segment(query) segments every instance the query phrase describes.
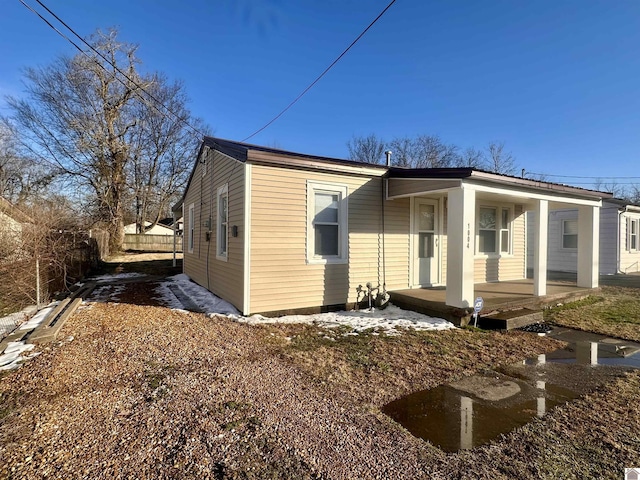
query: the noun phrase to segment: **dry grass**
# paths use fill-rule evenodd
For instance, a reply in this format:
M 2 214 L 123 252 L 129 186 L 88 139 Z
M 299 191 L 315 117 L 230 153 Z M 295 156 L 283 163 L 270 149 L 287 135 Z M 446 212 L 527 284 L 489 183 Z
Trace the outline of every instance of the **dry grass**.
M 614 337 L 640 342 L 640 289 L 636 288 L 612 287 L 603 287 L 601 294 L 590 297 L 582 301 L 553 308 L 546 315 L 547 321 L 572 328 L 598 333 Z
M 408 330 L 401 336 L 388 336 L 374 332 L 364 333 L 356 336 L 346 335 L 348 328 L 329 330 L 313 326 L 290 324 L 256 327 L 264 330 L 272 352 L 301 369 L 313 380 L 346 392 L 357 402 L 370 402 L 378 408 L 393 399 L 411 392 L 434 387 L 488 368 L 494 368 L 500 364 L 516 362 L 525 358 L 560 348 L 563 344 L 555 340 L 516 331 L 508 333 L 474 331 L 465 329 L 429 332 Z

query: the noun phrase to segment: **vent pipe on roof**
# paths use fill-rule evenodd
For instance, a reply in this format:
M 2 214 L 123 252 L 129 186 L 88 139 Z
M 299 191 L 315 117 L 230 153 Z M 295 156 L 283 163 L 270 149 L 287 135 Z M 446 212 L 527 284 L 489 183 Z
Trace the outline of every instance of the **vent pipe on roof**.
M 388 150 L 389 151 L 385 151 L 386 159 L 386 166 L 389 167 L 391 166 L 391 159 L 392 151 Z

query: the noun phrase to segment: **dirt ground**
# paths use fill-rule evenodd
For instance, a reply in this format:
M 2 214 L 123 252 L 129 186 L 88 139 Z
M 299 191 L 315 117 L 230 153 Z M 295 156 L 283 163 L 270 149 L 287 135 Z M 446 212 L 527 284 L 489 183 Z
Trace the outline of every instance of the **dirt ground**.
M 378 335 L 343 336 L 311 326 L 290 325 L 250 326 L 219 317 L 173 311 L 159 305 L 150 283 L 125 284 L 117 302 L 86 302 L 63 327 L 59 343 L 50 346 L 23 368 L 0 377 L 0 478 L 15 479 L 67 478 L 245 478 L 324 478 L 339 479 L 372 478 L 390 479 L 411 478 L 623 478 L 625 467 L 640 466 L 640 372 L 622 373 L 613 381 L 484 446 L 449 454 L 414 436 L 379 411 L 386 402 L 413 391 L 428 388 L 558 348 L 557 340 L 521 332 L 500 333 L 465 330 L 408 333 L 397 337 Z

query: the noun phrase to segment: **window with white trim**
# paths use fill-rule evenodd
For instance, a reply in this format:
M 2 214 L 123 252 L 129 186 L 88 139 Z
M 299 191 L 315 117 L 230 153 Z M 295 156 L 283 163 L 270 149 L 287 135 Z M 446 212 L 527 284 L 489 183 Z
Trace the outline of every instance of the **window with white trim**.
M 479 206 L 477 213 L 477 253 L 483 255 L 507 255 L 512 253 L 511 248 L 512 243 L 511 239 L 512 233 L 512 208 L 508 207 L 490 206 Z
M 567 220 L 563 220 L 562 225 L 562 249 L 577 249 L 578 245 L 578 219 L 569 219 Z
M 194 248 L 194 222 L 195 218 L 194 211 L 194 204 L 190 204 L 188 208 L 188 252 L 193 254 Z
M 511 237 L 510 227 L 511 223 L 511 212 L 509 208 L 502 208 L 501 211 L 500 239 L 500 252 L 504 254 L 510 253 L 511 245 L 510 237 Z
M 479 207 L 478 224 L 478 252 L 484 254 L 495 253 L 497 249 L 497 232 L 496 228 L 497 218 L 497 209 L 494 207 Z
M 218 189 L 217 194 L 217 258 L 222 259 L 227 259 L 228 255 L 228 183 Z
M 343 185 L 329 184 L 307 181 L 307 263 L 343 263 L 347 261 L 348 238 L 347 214 L 347 187 Z
M 627 218 L 627 251 L 636 251 L 640 250 L 638 243 L 638 235 L 640 224 L 640 219 Z

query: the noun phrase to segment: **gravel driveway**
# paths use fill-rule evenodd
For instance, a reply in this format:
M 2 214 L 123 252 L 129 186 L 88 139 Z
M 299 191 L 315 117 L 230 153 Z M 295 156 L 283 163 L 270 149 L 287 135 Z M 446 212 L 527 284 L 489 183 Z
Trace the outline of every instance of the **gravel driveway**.
M 287 341 L 270 330 L 236 323 L 224 318 L 170 310 L 156 304 L 152 283 L 126 283 L 110 293 L 103 289 L 98 300 L 84 304 L 61 330 L 60 343 L 47 348 L 24 368 L 0 378 L 0 478 L 22 479 L 65 478 L 111 479 L 116 478 L 321 478 L 342 479 L 371 478 L 554 478 L 559 470 L 565 478 L 607 477 L 614 465 L 623 465 L 639 457 L 636 426 L 640 425 L 640 408 L 628 401 L 640 387 L 639 376 L 625 378 L 591 397 L 554 411 L 545 422 L 538 421 L 487 446 L 447 455 L 432 445 L 414 437 L 379 411 L 379 405 L 350 394 L 349 388 L 309 374 L 303 362 L 321 361 L 312 355 L 299 357 L 284 356 L 270 343 Z M 553 341 L 520 334 L 480 334 L 461 331 L 433 334 L 432 339 L 453 338 L 458 346 L 466 338 L 478 340 L 490 354 L 475 356 L 472 362 L 463 357 L 459 346 L 445 354 L 446 342 L 435 346 L 442 364 L 437 367 L 426 358 L 414 357 L 414 383 L 381 393 L 379 399 L 424 385 L 465 374 L 512 356 L 515 349 L 549 348 Z M 606 415 L 591 419 L 593 409 L 611 407 L 630 424 L 604 438 L 601 432 L 618 420 Z M 358 371 L 357 382 L 374 382 L 373 373 Z M 604 445 L 607 457 L 599 462 L 594 445 Z M 567 418 L 583 420 L 577 429 L 567 424 Z M 618 401 L 610 392 L 628 390 Z M 403 343 L 394 340 L 395 352 Z

